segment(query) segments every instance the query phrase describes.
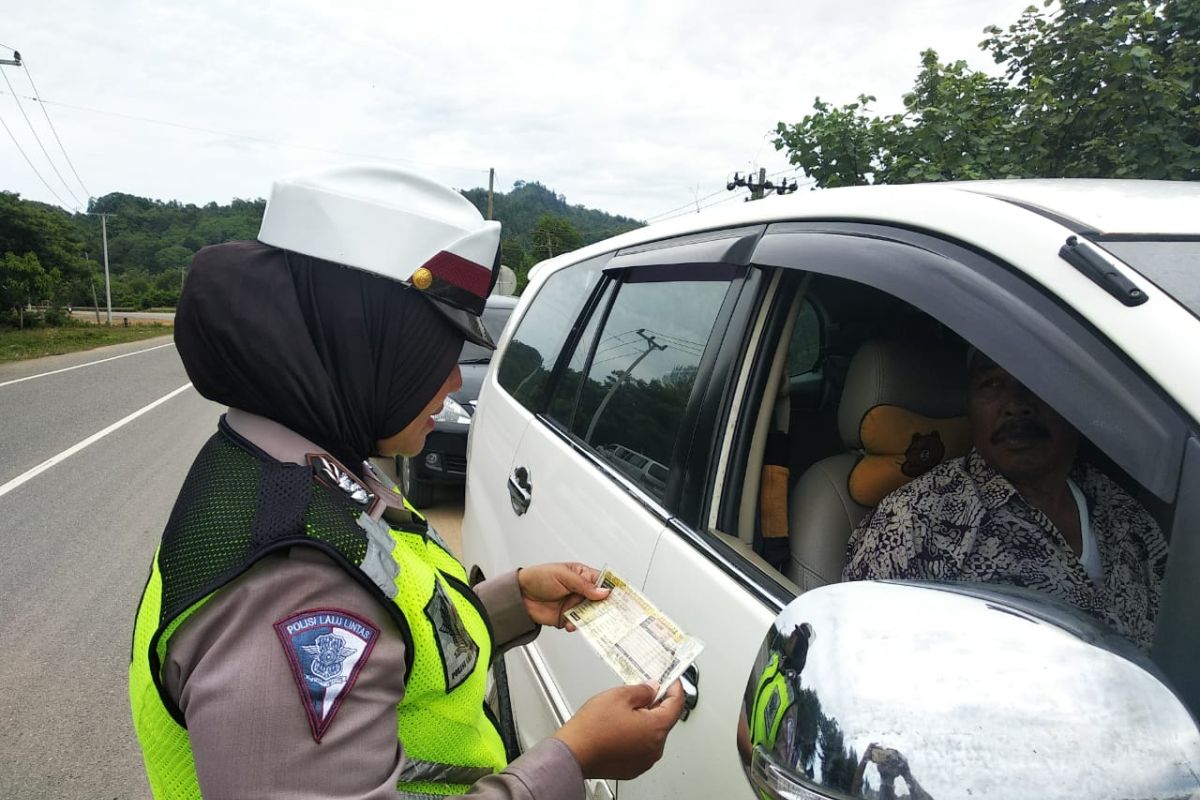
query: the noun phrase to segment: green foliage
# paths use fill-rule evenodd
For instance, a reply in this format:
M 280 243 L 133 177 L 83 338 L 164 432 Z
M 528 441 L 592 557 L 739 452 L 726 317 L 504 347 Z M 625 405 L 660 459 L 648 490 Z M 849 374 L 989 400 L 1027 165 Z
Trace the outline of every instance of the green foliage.
M 16 311 L 20 328 L 24 328 L 25 318 L 25 310 L 28 305 L 44 302 L 51 288 L 51 276 L 46 272 L 35 253 L 29 252 L 19 255 L 10 251 L 4 253 L 0 260 L 0 299 L 6 308 Z
M 1194 0 L 1127 0 L 1115 3 L 1092 0 L 1062 0 L 1061 5 L 1047 2 L 1042 10 L 1030 6 L 1006 31 L 991 25 L 981 46 L 1005 69 L 1001 79 L 970 69 L 963 61 L 941 64 L 934 50 L 925 50 L 913 90 L 903 97 L 903 113 L 875 117 L 868 108 L 874 97 L 860 96 L 857 102 L 835 108 L 817 98 L 812 112 L 796 124 L 778 123 L 773 144 L 822 186 L 1014 177 L 1133 177 L 1184 180 L 1200 179 L 1200 5 Z
M 494 217 L 503 224 L 505 238 L 515 238 L 525 253 L 534 251 L 533 235 L 541 218 L 546 215 L 562 217 L 569 221 L 578 233 L 582 244 L 589 244 L 641 226 L 641 222 L 628 217 L 612 215 L 580 205 L 569 205 L 565 197 L 537 182 L 516 181 L 509 193 L 494 193 L 493 201 Z M 487 189 L 477 188 L 465 190 L 461 193 L 483 213 L 486 209 Z M 517 269 L 517 264 L 509 263 L 512 268 Z
M 108 345 L 169 335 L 173 329 L 158 324 L 125 326 L 99 326 L 67 320 L 66 324 L 59 327 L 39 327 L 20 330 L 0 328 L 0 363 L 85 350 Z
M 567 217 L 545 214 L 540 217 L 532 235 L 532 258 L 535 263 L 579 248 L 583 241 L 580 233 Z
M 13 283 L 3 298 L 3 308 L 14 309 L 22 326 L 27 302 L 91 307 L 93 286 L 102 305 L 104 301 L 102 224 L 96 214 L 110 214 L 106 222 L 113 306 L 139 309 L 176 306 L 186 270 L 197 249 L 226 241 L 255 239 L 261 223 L 266 201 L 234 199 L 227 206 L 210 203 L 203 206 L 154 200 L 118 192 L 92 199 L 88 214 L 72 214 L 54 206 L 24 200 L 12 192 L 0 192 L 0 253 L 12 254 L 26 271 L 24 257 L 31 256 L 44 272 L 37 282 Z M 548 253 L 559 253 L 640 225 L 637 221 L 566 203 L 566 199 L 538 183 L 516 183 L 511 193 L 495 195 L 496 216 L 504 225 L 502 260 L 517 273 L 519 289 L 525 285 L 529 268 Z M 486 189 L 471 189 L 462 193 L 482 210 L 486 203 Z M 13 293 L 25 295 L 18 303 Z

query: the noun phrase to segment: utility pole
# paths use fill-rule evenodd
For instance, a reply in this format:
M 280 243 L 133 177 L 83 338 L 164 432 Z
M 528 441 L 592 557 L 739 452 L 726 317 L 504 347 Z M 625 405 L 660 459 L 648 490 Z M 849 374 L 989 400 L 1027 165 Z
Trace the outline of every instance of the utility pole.
M 733 179 L 727 183 L 727 190 L 731 191 L 737 188 L 749 188 L 750 194 L 745 201 L 760 200 L 772 191 L 779 195 L 789 194 L 796 191 L 798 185 L 794 178 L 790 183 L 786 178 L 778 185 L 766 179 L 765 168 L 760 168 L 756 183 L 752 174 L 748 174 L 743 178 L 739 172 L 735 172 Z
M 0 59 L 0 65 L 21 66 L 21 61 L 20 52 L 13 50 L 13 59 Z
M 93 305 L 96 318 L 96 324 L 100 325 L 99 309 L 94 280 L 89 279 L 93 296 Z M 85 251 L 85 262 L 90 262 L 89 254 Z M 90 275 L 90 265 L 88 269 L 89 277 Z
M 111 327 L 112 321 L 111 286 L 110 279 L 107 241 L 106 222 L 108 216 L 115 216 L 115 214 L 105 213 L 89 212 L 89 215 L 100 216 L 102 221 L 103 250 L 104 262 L 107 312 L 107 324 Z
M 647 342 L 647 349 L 636 358 L 616 379 L 594 414 L 584 438 L 584 442 L 591 443 L 594 430 L 607 405 L 623 382 L 643 359 L 656 350 L 665 350 L 669 346 L 657 344 L 653 335 L 647 335 L 644 328 L 635 332 Z
M 495 171 L 494 168 L 489 168 L 489 183 L 487 199 L 487 209 L 486 220 L 493 220 L 493 192 Z

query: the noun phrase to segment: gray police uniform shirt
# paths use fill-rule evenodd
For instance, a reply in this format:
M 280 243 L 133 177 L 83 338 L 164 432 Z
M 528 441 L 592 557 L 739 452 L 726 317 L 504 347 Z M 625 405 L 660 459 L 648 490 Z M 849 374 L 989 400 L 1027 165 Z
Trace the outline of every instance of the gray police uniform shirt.
M 297 547 L 262 559 L 194 614 L 173 634 L 164 667 L 164 687 L 186 717 L 198 777 L 206 798 L 354 799 L 396 798 L 396 782 L 406 755 L 397 737 L 396 707 L 405 693 L 405 643 L 378 601 L 326 556 L 313 548 Z M 303 609 L 332 608 L 371 621 L 381 633 L 320 742 L 315 742 L 287 655 L 272 624 Z M 580 767 L 565 743 L 551 738 L 540 742 L 502 771 L 475 783 L 467 796 L 484 800 L 585 797 Z M 533 640 L 540 629 L 525 612 L 514 572 L 482 582 L 474 589 L 487 610 L 495 632 L 497 653 Z M 231 409 L 226 420 L 236 431 L 278 460 L 304 464 L 304 455 L 321 449 L 271 420 Z

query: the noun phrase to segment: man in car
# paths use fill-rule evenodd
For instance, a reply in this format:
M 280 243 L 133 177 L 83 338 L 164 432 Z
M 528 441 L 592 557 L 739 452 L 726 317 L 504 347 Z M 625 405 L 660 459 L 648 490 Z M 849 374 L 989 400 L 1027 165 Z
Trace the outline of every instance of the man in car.
M 843 580 L 912 579 L 997 583 L 1031 588 L 1070 603 L 1094 615 L 1145 650 L 1151 646 L 1168 549 L 1157 523 L 1137 501 L 1094 467 L 1076 459 L 1079 435 L 1062 417 L 984 354 L 973 351 L 969 361 L 968 414 L 972 448 L 968 455 L 945 462 L 887 496 L 860 524 L 850 538 Z

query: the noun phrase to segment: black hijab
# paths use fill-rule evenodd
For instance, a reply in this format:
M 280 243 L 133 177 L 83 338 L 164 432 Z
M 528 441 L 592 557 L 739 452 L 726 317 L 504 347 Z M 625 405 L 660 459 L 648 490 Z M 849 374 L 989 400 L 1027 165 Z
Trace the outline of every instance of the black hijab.
M 200 394 L 213 401 L 270 418 L 319 445 L 357 474 L 362 461 L 375 451 L 376 441 L 392 436 L 409 424 L 432 398 L 453 369 L 465 338 L 419 292 L 391 279 L 255 242 L 234 242 L 202 248 L 194 258 L 176 314 L 174 339 L 189 377 Z

